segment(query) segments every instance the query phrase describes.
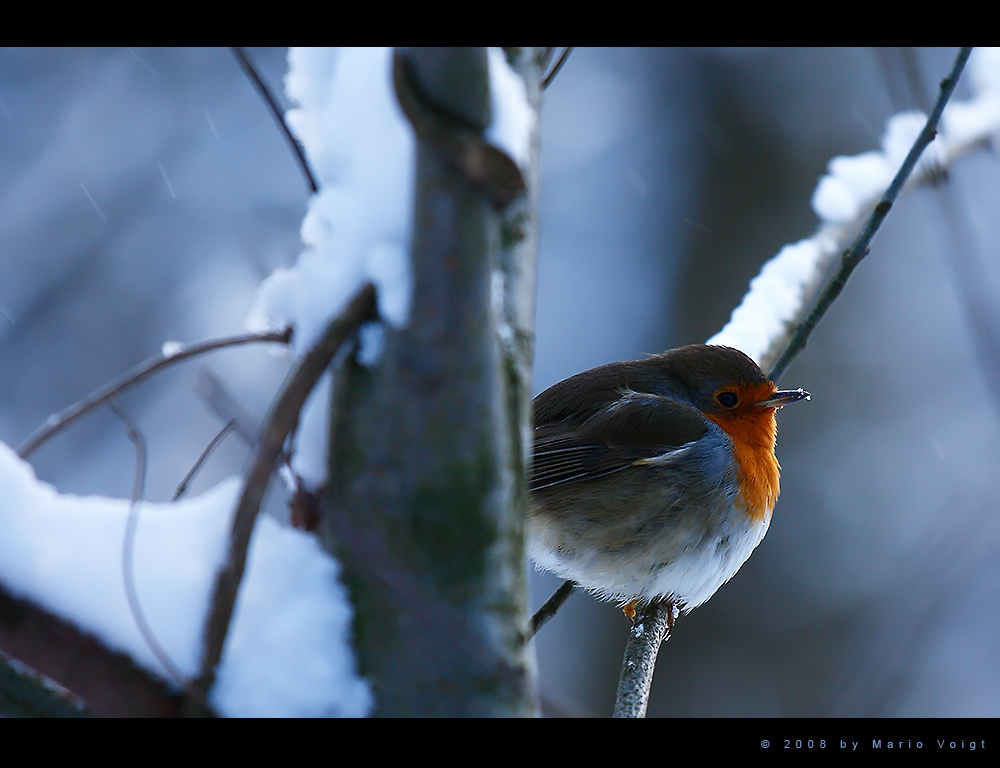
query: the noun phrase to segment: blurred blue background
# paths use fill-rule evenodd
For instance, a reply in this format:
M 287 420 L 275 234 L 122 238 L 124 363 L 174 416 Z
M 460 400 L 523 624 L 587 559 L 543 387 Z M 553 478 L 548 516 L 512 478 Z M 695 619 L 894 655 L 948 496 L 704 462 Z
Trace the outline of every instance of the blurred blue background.
M 951 168 L 947 187 L 908 194 L 898 203 L 843 295 L 780 383 L 812 391 L 813 401 L 781 412 L 778 450 L 784 488 L 768 536 L 739 574 L 708 603 L 680 621 L 660 655 L 650 716 L 1000 715 L 998 467 L 998 397 L 980 364 L 999 351 L 972 340 L 1000 332 L 992 307 L 1000 305 L 1000 164 L 986 150 Z M 307 194 L 301 175 L 270 116 L 227 49 L 5 49 L 0 56 L 0 439 L 15 447 L 47 417 L 156 352 L 167 339 L 191 342 L 241 332 L 257 285 L 273 268 L 295 262 Z M 542 116 L 542 203 L 535 392 L 585 368 L 706 339 L 723 325 L 765 259 L 816 229 L 808 200 L 830 157 L 875 149 L 886 118 L 933 97 L 956 49 L 915 49 L 909 78 L 900 51 L 863 49 L 578 49 L 546 93 Z M 258 420 L 287 370 L 288 360 L 260 348 L 228 351 L 178 367 L 133 390 L 123 399 L 149 440 L 148 498 L 164 501 L 221 425 L 194 393 L 200 370 L 207 367 Z M 535 640 L 546 713 L 604 716 L 611 710 L 628 624 L 617 607 L 577 594 Z M 97 411 L 40 449 L 32 460 L 40 476 L 64 492 L 130 495 L 134 459 L 131 446 L 114 415 Z M 242 469 L 246 448 L 230 437 L 194 482 L 195 493 Z M 286 50 L 253 48 L 249 52 L 281 100 Z M 559 581 L 541 573 L 532 578 L 534 608 Z M 979 290 L 977 315 L 958 289 L 962 276 Z

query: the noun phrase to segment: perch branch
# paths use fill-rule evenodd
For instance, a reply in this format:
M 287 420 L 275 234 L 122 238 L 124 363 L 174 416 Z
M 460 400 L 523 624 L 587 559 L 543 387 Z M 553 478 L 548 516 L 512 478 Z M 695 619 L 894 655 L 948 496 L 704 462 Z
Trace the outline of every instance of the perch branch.
M 669 637 L 678 614 L 676 606 L 670 600 L 659 600 L 638 611 L 631 629 L 622 666 L 613 718 L 640 718 L 645 717 L 653 673 L 659 648 Z

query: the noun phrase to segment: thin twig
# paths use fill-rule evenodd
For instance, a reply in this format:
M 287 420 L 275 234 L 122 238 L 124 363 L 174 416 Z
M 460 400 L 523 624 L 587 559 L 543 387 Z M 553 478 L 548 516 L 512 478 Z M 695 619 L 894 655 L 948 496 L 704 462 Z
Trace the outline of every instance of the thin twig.
M 237 419 L 231 419 L 213 439 L 203 451 L 176 489 L 171 501 L 177 501 L 186 491 L 189 484 L 204 462 L 215 448 L 228 434 L 237 424 Z
M 243 489 L 232 524 L 226 561 L 216 577 L 209 617 L 205 625 L 203 653 L 199 677 L 195 684 L 202 696 L 206 696 L 215 679 L 215 671 L 223 650 L 244 569 L 253 527 L 271 477 L 288 435 L 296 426 L 301 408 L 340 346 L 351 337 L 364 322 L 375 318 L 376 294 L 373 284 L 369 283 L 362 287 L 349 303 L 343 313 L 330 323 L 323 337 L 306 353 L 287 380 L 260 433 L 252 462 L 247 470 Z M 202 714 L 190 706 L 186 710 L 191 714 Z
M 228 347 L 251 343 L 272 342 L 288 344 L 291 339 L 291 328 L 284 331 L 242 335 L 191 345 L 173 354 L 153 357 L 59 413 L 52 416 L 25 440 L 18 450 L 19 457 L 25 459 L 47 440 L 84 414 L 111 397 L 144 380 L 152 374 L 189 358 Z
M 878 203 L 851 247 L 842 255 L 840 267 L 816 300 L 810 312 L 798 326 L 788 345 L 773 366 L 769 374 L 772 380 L 777 381 L 789 363 L 805 346 L 808 338 L 826 312 L 841 292 L 853 270 L 867 254 L 871 242 L 912 172 L 924 150 L 935 138 L 940 117 L 955 88 L 973 48 L 966 47 L 959 50 L 951 71 L 947 77 L 941 81 L 939 96 L 921 132 L 892 182 Z
M 253 447 L 259 426 L 219 379 L 207 369 L 201 369 L 196 387 L 196 393 L 213 413 L 223 421 L 235 420 L 235 432 L 249 447 Z M 278 461 L 290 470 L 291 454 L 290 447 L 286 445 Z
M 268 86 L 264 83 L 242 48 L 238 47 L 232 47 L 234 56 L 268 106 L 293 152 L 305 178 L 310 191 L 314 194 L 318 191 L 318 185 L 301 146 L 292 134 L 285 120 L 282 112 Z
M 526 639 L 530 640 L 555 614 L 576 589 L 577 585 L 570 580 L 565 580 L 531 618 L 528 635 Z
M 139 506 L 143 497 L 147 462 L 147 451 L 145 437 L 136 423 L 113 396 L 107 400 L 108 407 L 116 414 L 126 427 L 129 439 L 133 442 L 136 454 L 136 466 L 132 493 L 122 548 L 122 570 L 123 582 L 130 612 L 143 639 L 153 654 L 179 687 L 192 695 L 197 696 L 199 692 L 193 690 L 185 677 L 156 638 L 145 616 L 138 598 L 134 575 L 134 547 L 139 515 Z M 203 701 L 206 711 L 211 711 L 210 705 Z
M 573 49 L 573 47 L 566 47 L 563 52 L 552 69 L 543 79 L 540 85 L 542 91 L 546 90 L 564 65 Z
M 199 372 L 195 386 L 195 392 L 205 405 L 223 424 L 232 420 L 236 421 L 235 430 L 237 435 L 248 447 L 252 447 L 259 424 L 247 411 L 242 405 L 228 390 L 221 380 L 208 369 L 203 367 Z

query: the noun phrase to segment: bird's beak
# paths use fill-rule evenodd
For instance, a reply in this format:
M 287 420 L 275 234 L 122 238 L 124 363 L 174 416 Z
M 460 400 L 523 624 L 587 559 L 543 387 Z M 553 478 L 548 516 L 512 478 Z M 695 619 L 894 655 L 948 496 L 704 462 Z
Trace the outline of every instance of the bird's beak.
M 756 403 L 756 405 L 764 407 L 775 407 L 779 408 L 785 405 L 804 400 L 810 400 L 812 395 L 800 388 L 793 390 L 776 390 L 769 399 Z

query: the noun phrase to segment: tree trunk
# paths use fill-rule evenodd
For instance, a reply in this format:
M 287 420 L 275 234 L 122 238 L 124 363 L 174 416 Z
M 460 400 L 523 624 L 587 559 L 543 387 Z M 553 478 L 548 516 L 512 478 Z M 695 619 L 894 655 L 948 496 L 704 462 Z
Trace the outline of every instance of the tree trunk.
M 537 237 L 536 185 L 537 139 L 533 134 L 532 169 L 525 169 L 527 190 L 499 212 L 497 202 L 418 128 L 417 165 L 412 244 L 413 292 L 409 325 L 400 329 L 387 328 L 379 362 L 367 368 L 348 355 L 337 369 L 331 420 L 329 481 L 323 498 L 320 529 L 326 547 L 340 559 L 356 611 L 354 629 L 361 673 L 372 683 L 379 716 L 510 716 L 534 714 L 533 656 L 524 641 L 527 618 L 524 527 L 526 505 L 525 464 L 529 418 Z M 448 125 L 479 136 L 491 122 L 486 49 L 416 49 L 405 55 L 418 98 Z M 539 62 L 532 48 L 512 54 L 537 115 Z

